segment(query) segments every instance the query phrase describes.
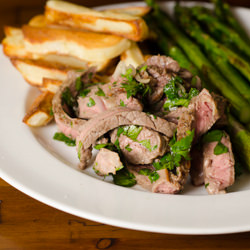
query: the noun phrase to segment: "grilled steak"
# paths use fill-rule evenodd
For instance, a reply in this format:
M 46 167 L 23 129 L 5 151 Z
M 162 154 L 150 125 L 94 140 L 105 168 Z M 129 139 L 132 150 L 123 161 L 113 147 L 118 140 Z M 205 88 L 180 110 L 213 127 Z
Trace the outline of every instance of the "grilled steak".
M 89 153 L 85 158 L 85 150 L 91 151 L 92 146 L 96 141 L 100 137 L 110 131 L 118 127 L 128 125 L 136 125 L 146 127 L 154 130 L 161 133 L 169 138 L 173 137 L 173 132 L 176 127 L 176 125 L 168 122 L 165 120 L 158 117 L 156 118 L 143 112 L 135 111 L 125 108 L 118 108 L 106 111 L 85 123 L 81 129 L 82 132 L 80 134 L 77 138 L 78 151 L 80 160 L 80 167 L 85 168 L 90 160 Z
M 96 157 L 94 164 L 94 169 L 97 174 L 105 176 L 111 174 L 116 174 L 116 171 L 122 168 L 123 166 L 122 162 L 120 160 L 118 153 L 111 151 L 105 148 L 101 148 Z
M 225 145 L 228 149 L 227 153 L 216 155 L 214 153 L 214 149 L 218 142 L 212 142 L 204 144 L 203 149 L 203 159 L 204 157 L 203 163 L 204 179 L 207 190 L 209 194 L 213 194 L 224 193 L 226 188 L 234 183 L 234 165 L 235 163 L 230 140 L 229 136 L 224 132 L 225 135 L 222 138 L 221 143 Z
M 166 139 L 159 133 L 151 129 L 143 127 L 136 139 L 132 139 L 127 136 L 123 134 L 117 136 L 117 128 L 112 133 L 111 138 L 111 142 L 114 143 L 118 138 L 120 148 L 123 154 L 127 161 L 135 165 L 140 164 L 149 164 L 153 162 L 153 160 L 160 156 L 163 156 L 167 149 L 167 137 Z
M 62 96 L 66 89 L 71 89 L 73 84 L 74 85 L 75 85 L 75 81 L 77 77 L 83 76 L 83 79 L 85 79 L 84 75 L 86 75 L 90 73 L 93 69 L 89 70 L 91 71 L 86 71 L 85 73 L 81 73 L 73 71 L 69 71 L 67 79 L 59 88 L 53 99 L 52 106 L 53 111 L 55 120 L 58 127 L 60 131 L 61 131 L 67 136 L 72 138 L 76 138 L 80 131 L 79 130 L 81 127 L 86 121 L 78 118 L 72 118 L 66 111 L 65 113 L 66 106 L 62 104 Z

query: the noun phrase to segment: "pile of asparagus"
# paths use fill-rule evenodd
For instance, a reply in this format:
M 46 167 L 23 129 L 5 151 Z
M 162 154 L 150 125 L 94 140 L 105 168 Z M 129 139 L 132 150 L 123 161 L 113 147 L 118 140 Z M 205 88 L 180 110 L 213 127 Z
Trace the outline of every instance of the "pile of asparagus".
M 228 127 L 234 148 L 244 165 L 250 170 L 250 132 L 246 129 L 250 129 L 250 39 L 240 24 L 233 15 L 228 4 L 224 3 L 220 0 L 213 0 L 214 4 L 214 10 L 199 6 L 189 7 L 182 7 L 177 3 L 175 7 L 175 20 L 172 20 L 160 7 L 154 0 L 146 0 L 146 2 L 153 10 L 151 14 L 146 17 L 146 21 L 157 37 L 156 42 L 163 53 L 170 56 L 179 62 L 180 66 L 187 69 L 194 75 L 200 76 L 204 88 L 222 95 L 227 99 L 230 104 L 230 109 L 228 113 Z

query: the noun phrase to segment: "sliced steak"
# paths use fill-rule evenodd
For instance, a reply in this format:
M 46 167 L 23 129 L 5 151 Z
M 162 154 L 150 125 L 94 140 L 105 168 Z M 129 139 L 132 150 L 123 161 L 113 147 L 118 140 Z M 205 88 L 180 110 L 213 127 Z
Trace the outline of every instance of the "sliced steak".
M 116 174 L 116 171 L 121 169 L 123 166 L 123 165 L 118 154 L 118 153 L 111 151 L 105 148 L 101 148 L 97 155 L 94 163 L 94 167 L 93 167 L 95 171 L 98 175 L 102 175 L 105 176 L 111 174 Z
M 152 192 L 157 193 L 174 194 L 179 192 L 181 188 L 180 184 L 171 180 L 170 172 L 166 169 L 164 169 L 157 171 L 158 175 L 159 175 L 159 179 L 152 183 L 149 178 L 150 177 L 140 174 L 139 175 L 139 171 L 146 168 L 147 169 L 154 170 L 154 167 L 151 165 L 143 165 L 135 166 L 132 165 L 128 166 L 129 171 L 135 175 L 137 183 L 138 184 L 144 188 Z
M 197 139 L 211 128 L 220 117 L 220 114 L 218 110 L 218 104 L 217 102 L 212 96 L 207 89 L 203 89 L 198 96 L 192 98 L 191 102 L 189 106 L 195 105 L 195 129 L 196 139 Z
M 220 108 L 221 102 L 221 98 L 218 98 L 218 96 L 212 96 L 207 89 L 203 89 L 197 97 L 193 97 L 188 107 L 181 107 L 174 110 L 165 115 L 164 114 L 164 118 L 169 121 L 173 122 L 182 126 L 180 120 L 179 120 L 183 113 L 194 112 L 194 122 L 192 126 L 195 130 L 196 140 L 198 140 L 200 136 L 206 133 L 216 122 L 219 118 L 223 116 L 225 110 Z
M 118 84 L 115 85 L 111 83 L 106 83 L 108 84 L 93 86 L 88 88 L 90 91 L 86 97 L 79 96 L 77 101 L 78 103 L 78 117 L 86 119 L 90 119 L 99 114 L 107 110 L 118 107 L 122 105 L 133 110 L 143 111 L 143 106 L 141 101 L 131 96 L 131 97 L 127 98 L 127 94 L 125 90 L 121 88 Z
M 153 56 L 149 58 L 146 62 L 147 66 L 147 71 L 151 79 L 150 84 L 152 88 L 152 92 L 148 97 L 148 102 L 152 104 L 157 102 L 162 98 L 164 86 L 172 79 L 173 75 L 173 73 L 176 73 L 180 71 L 180 67 L 177 61 L 176 61 L 169 57 L 163 56 L 157 55 L 159 56 Z
M 87 150 L 91 150 L 92 146 L 96 141 L 100 137 L 110 131 L 121 126 L 130 125 L 136 125 L 146 127 L 163 134 L 164 135 L 169 138 L 171 138 L 176 127 L 176 125 L 158 117 L 155 117 L 139 111 L 133 111 L 127 108 L 120 108 L 122 107 L 106 111 L 90 120 L 84 124 L 81 128 L 81 132 L 77 139 L 78 150 L 80 162 L 80 168 L 85 168 L 90 160 L 89 154 L 86 158 L 84 152 Z
M 139 164 L 149 164 L 153 162 L 153 160 L 160 156 L 162 156 L 166 153 L 167 149 L 167 137 L 166 139 L 160 134 L 154 130 L 143 127 L 136 140 L 130 138 L 123 134 L 119 135 L 119 139 L 117 136 L 117 128 L 112 133 L 111 138 L 111 142 L 114 143 L 118 138 L 120 148 L 126 160 L 131 163 L 136 165 Z
M 220 142 L 228 148 L 228 152 L 218 155 L 214 155 L 214 149 L 218 143 L 216 142 L 205 143 L 203 147 L 203 165 L 204 177 L 206 188 L 209 194 L 225 193 L 225 189 L 233 184 L 235 175 L 234 170 L 234 163 L 235 165 L 234 156 L 232 150 L 232 146 L 230 140 L 229 135 L 225 133 Z
M 87 75 L 91 72 L 92 72 L 92 68 L 91 71 L 87 71 L 85 73 L 81 73 L 73 71 L 69 71 L 67 79 L 59 88 L 59 89 L 54 96 L 52 104 L 52 107 L 56 123 L 60 131 L 64 133 L 67 136 L 72 138 L 76 138 L 77 137 L 79 133 L 79 128 L 87 121 L 78 118 L 74 118 L 70 117 L 67 112 L 66 113 L 64 109 L 67 107 L 63 107 L 62 100 L 62 95 L 65 91 L 67 88 L 71 89 L 73 84 L 74 86 L 76 78 L 81 76 L 85 74 Z
M 191 153 L 191 167 L 190 171 L 191 181 L 193 185 L 198 186 L 204 184 L 203 164 L 203 154 L 202 149 L 201 149 L 197 146 L 196 146 L 192 148 Z

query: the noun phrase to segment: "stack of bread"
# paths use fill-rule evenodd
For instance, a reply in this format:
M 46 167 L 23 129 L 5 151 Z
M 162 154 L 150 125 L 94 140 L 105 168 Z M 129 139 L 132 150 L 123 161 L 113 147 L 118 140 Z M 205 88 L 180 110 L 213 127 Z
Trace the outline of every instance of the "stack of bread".
M 41 93 L 35 100 L 27 112 L 23 120 L 28 126 L 40 126 L 45 125 L 54 118 L 51 109 L 51 104 L 53 96 L 62 82 L 66 79 L 68 70 L 84 70 L 89 67 L 94 66 L 98 72 L 106 73 L 119 59 L 124 60 L 126 64 L 131 64 L 136 66 L 144 62 L 144 58 L 136 42 L 144 40 L 148 34 L 148 28 L 142 17 L 151 10 L 147 7 L 140 6 L 121 8 L 98 11 L 63 1 L 50 0 L 46 4 L 44 14 L 33 17 L 28 24 L 24 25 L 20 28 L 15 28 L 9 26 L 5 27 L 5 37 L 2 43 L 5 55 L 9 57 L 12 63 L 30 85 L 34 86 L 40 89 Z

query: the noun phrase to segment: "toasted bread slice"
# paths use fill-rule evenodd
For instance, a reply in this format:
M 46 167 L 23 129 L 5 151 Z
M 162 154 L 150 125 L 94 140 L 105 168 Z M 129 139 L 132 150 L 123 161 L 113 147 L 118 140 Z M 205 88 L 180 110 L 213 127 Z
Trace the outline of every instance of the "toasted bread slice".
M 23 122 L 27 124 L 28 126 L 35 127 L 43 126 L 47 124 L 53 119 L 53 115 L 51 111 L 52 105 L 52 101 L 54 94 L 48 91 L 41 93 L 35 100 L 27 112 L 24 118 L 23 117 Z
M 71 56 L 78 58 L 81 60 L 101 62 L 99 61 L 105 61 L 116 57 L 119 55 L 130 46 L 130 41 L 126 39 L 117 36 L 83 31 L 64 29 L 59 29 L 46 27 L 42 27 L 42 28 L 25 25 L 22 29 L 24 37 L 24 41 L 25 47 L 28 52 L 36 54 L 57 54 Z
M 147 6 L 128 6 L 130 7 L 113 8 L 108 10 L 111 12 L 117 13 L 121 13 L 130 15 L 135 16 L 142 17 L 149 13 L 151 9 L 151 7 Z
M 52 93 L 56 93 L 59 87 L 62 83 L 62 81 L 48 78 L 43 78 L 43 83 L 41 87 L 41 90 L 44 91 L 48 91 Z
M 29 26 L 38 27 L 44 27 L 48 26 L 48 22 L 46 20 L 45 16 L 42 14 L 38 15 L 37 15 L 31 18 L 28 24 Z
M 140 65 L 144 63 L 145 62 L 144 57 L 140 49 L 136 43 L 134 42 L 132 42 L 130 48 L 125 51 L 121 54 L 121 60 L 124 61 L 125 65 L 133 65 L 135 68 Z
M 103 32 L 117 35 L 125 37 L 131 40 L 138 41 L 144 40 L 147 36 L 148 32 L 148 28 L 145 22 L 142 18 L 136 16 L 123 13 L 118 13 L 107 10 L 108 11 L 98 11 L 63 1 L 47 1 L 46 5 L 45 16 L 49 23 L 63 25 L 71 27 L 83 29 L 98 32 Z
M 67 78 L 67 72 L 71 69 L 69 68 L 63 67 L 60 65 L 50 64 L 46 62 L 38 60 L 20 59 L 14 58 L 10 60 L 13 64 L 19 71 L 22 75 L 25 80 L 30 84 L 37 87 L 41 87 L 43 83 L 43 78 L 48 78 L 63 81 Z

